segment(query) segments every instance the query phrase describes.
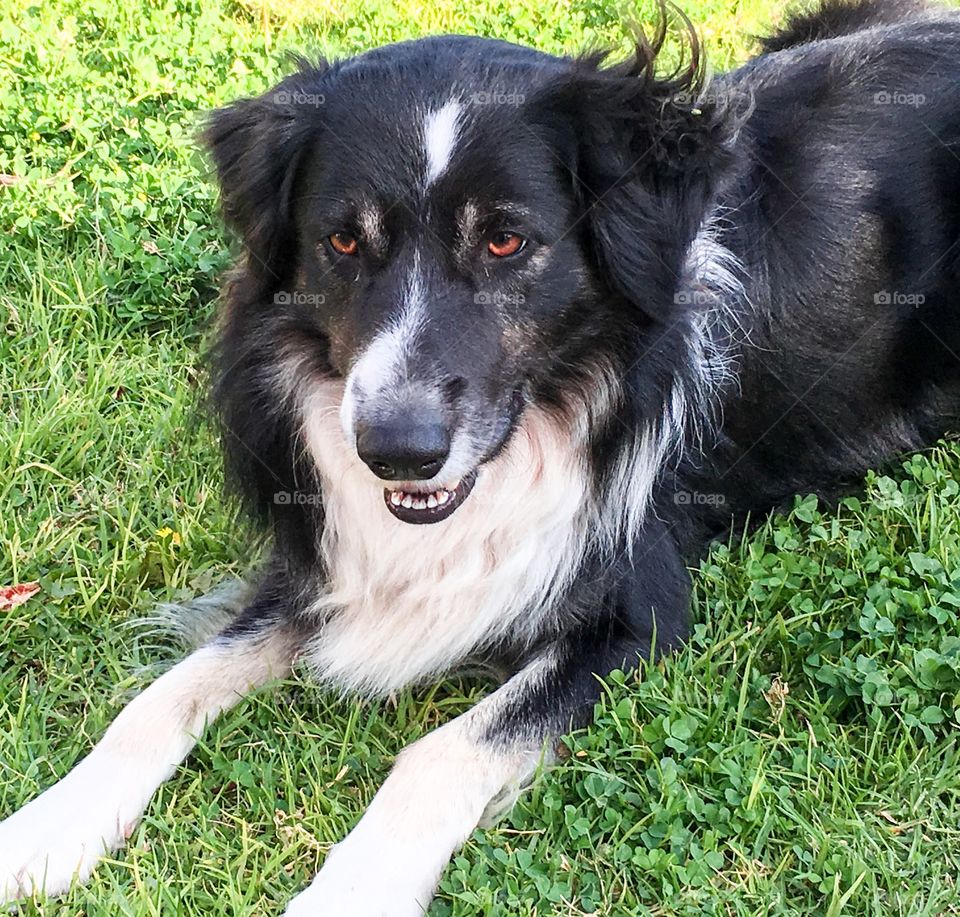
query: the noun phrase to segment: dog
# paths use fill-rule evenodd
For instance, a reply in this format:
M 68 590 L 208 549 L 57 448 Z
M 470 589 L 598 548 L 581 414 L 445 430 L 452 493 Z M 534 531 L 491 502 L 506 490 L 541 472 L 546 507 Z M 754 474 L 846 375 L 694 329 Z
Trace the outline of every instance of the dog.
M 267 94 L 214 112 L 204 136 L 218 174 L 225 217 L 242 239 L 243 254 L 226 286 L 213 356 L 213 389 L 229 476 L 250 510 L 272 533 L 272 552 L 250 595 L 222 629 L 133 700 L 74 771 L 0 825 L 0 900 L 61 892 L 125 840 L 158 787 L 187 756 L 204 726 L 254 687 L 287 675 L 297 659 L 333 690 L 380 696 L 476 664 L 502 672 L 503 683 L 468 711 L 405 749 L 358 825 L 329 854 L 314 882 L 287 905 L 287 915 L 421 915 L 451 854 L 478 825 L 509 806 L 568 729 L 589 722 L 602 674 L 662 656 L 685 641 L 691 585 L 688 569 L 735 521 L 786 506 L 796 492 L 840 495 L 871 469 L 956 431 L 960 401 L 960 18 L 951 11 L 898 0 L 831 3 L 789 20 L 744 67 L 709 81 L 693 29 L 679 68 L 663 73 L 666 18 L 626 62 L 608 64 L 603 55 L 556 57 L 500 41 L 450 35 L 400 43 L 327 65 L 305 63 Z

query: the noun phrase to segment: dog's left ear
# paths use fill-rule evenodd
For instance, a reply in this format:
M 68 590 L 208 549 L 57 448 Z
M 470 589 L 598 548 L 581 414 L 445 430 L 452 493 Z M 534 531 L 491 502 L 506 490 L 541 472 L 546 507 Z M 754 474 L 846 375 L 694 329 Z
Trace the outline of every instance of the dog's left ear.
M 298 161 L 311 135 L 322 128 L 322 104 L 302 104 L 302 100 L 324 100 L 319 88 L 328 65 L 314 65 L 301 60 L 299 69 L 270 91 L 258 97 L 240 100 L 210 114 L 201 139 L 214 160 L 221 191 L 221 203 L 226 221 L 240 232 L 249 255 L 249 269 L 271 279 L 282 277 L 284 261 L 293 257 L 292 223 L 289 210 Z
M 568 158 L 597 265 L 604 282 L 655 321 L 667 321 L 674 312 L 676 293 L 687 253 L 734 161 L 732 146 L 742 115 L 729 100 L 705 91 L 704 65 L 697 36 L 691 24 L 683 17 L 687 29 L 686 60 L 666 76 L 656 74 L 656 64 L 667 35 L 665 13 L 652 39 L 639 32 L 634 52 L 626 62 L 603 67 L 604 54 L 575 60 L 566 84 L 552 87 L 554 117 L 561 112 L 571 125 L 572 155 Z

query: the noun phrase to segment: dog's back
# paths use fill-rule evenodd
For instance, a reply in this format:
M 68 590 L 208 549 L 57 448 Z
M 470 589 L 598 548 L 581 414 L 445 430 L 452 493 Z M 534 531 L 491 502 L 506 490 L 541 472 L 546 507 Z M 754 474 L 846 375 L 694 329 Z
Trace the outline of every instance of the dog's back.
M 764 52 L 774 52 L 798 45 L 843 36 L 874 27 L 927 16 L 931 10 L 929 5 L 919 0 L 837 0 L 810 9 L 789 14 L 780 28 L 768 36 L 759 39 Z
M 683 467 L 684 490 L 723 490 L 722 512 L 763 510 L 800 492 L 836 493 L 896 454 L 916 449 L 957 428 L 960 409 L 960 316 L 956 304 L 960 267 L 960 17 L 950 9 L 874 0 L 830 5 L 791 20 L 764 44 L 768 51 L 713 84 L 748 113 L 739 140 L 742 168 L 726 195 L 730 217 L 718 238 L 741 260 L 747 280 L 744 300 L 735 315 L 734 352 L 739 386 L 725 398 L 718 448 Z

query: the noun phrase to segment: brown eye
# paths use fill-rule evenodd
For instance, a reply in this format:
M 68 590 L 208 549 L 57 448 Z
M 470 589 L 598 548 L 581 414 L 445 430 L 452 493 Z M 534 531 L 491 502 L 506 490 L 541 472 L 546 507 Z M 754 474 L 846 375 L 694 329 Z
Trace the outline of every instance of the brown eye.
M 337 232 L 329 236 L 329 242 L 334 251 L 341 255 L 348 256 L 356 255 L 359 246 L 357 238 L 351 234 L 346 232 Z
M 498 232 L 492 236 L 488 242 L 488 250 L 490 254 L 496 257 L 507 257 L 515 254 L 522 250 L 526 243 L 525 239 L 517 233 L 509 232 Z

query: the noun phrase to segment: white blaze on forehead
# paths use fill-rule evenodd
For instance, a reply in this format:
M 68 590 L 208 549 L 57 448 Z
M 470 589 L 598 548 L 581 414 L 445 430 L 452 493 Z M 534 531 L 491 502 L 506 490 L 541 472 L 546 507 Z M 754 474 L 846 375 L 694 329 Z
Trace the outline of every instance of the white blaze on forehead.
M 394 386 L 407 376 L 407 361 L 412 356 L 416 341 L 425 326 L 426 319 L 424 285 L 421 273 L 419 252 L 415 252 L 403 294 L 401 306 L 385 327 L 375 335 L 354 365 L 347 378 L 345 393 L 340 409 L 341 424 L 348 441 L 353 441 L 355 403 L 357 399 L 372 398 L 389 386 Z
M 424 121 L 423 130 L 423 140 L 426 157 L 426 168 L 425 183 L 427 187 L 438 178 L 446 169 L 452 156 L 459 132 L 462 107 L 459 102 L 452 100 L 439 109 L 428 114 Z

